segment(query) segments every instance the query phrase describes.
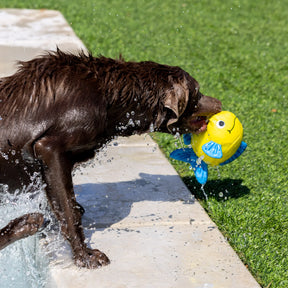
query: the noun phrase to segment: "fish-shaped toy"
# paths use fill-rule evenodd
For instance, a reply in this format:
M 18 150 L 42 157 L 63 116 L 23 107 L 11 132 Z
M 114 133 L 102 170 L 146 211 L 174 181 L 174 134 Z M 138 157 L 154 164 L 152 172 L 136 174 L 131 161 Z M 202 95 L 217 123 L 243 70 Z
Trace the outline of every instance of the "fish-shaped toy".
M 185 148 L 174 150 L 170 155 L 171 158 L 185 162 L 189 162 L 194 171 L 196 179 L 199 183 L 204 185 L 207 181 L 208 177 L 208 165 L 216 166 L 228 164 L 237 158 L 243 153 L 247 146 L 247 144 L 242 141 L 243 137 L 243 126 L 237 117 L 232 113 L 228 111 L 222 111 L 222 112 L 215 114 L 208 120 L 207 129 L 205 132 L 198 134 L 185 134 L 183 137 L 185 145 L 191 145 L 192 148 Z

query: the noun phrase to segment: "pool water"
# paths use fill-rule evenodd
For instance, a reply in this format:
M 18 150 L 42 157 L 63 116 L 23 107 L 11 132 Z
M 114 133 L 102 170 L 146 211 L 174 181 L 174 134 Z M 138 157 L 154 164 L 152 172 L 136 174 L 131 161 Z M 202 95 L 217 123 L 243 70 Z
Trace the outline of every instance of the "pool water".
M 39 288 L 46 287 L 49 279 L 48 259 L 40 244 L 40 235 L 38 232 L 37 234 L 15 242 L 2 250 L 0 250 L 0 287 L 10 288 Z M 0 187 L 1 191 L 0 196 L 0 226 L 1 228 L 7 225 L 11 220 L 30 212 L 40 212 L 44 214 L 46 219 L 48 215 L 47 203 L 44 191 L 44 185 L 36 173 L 32 178 L 31 185 L 23 187 L 21 191 L 18 190 L 12 193 L 8 191 L 8 187 L 3 185 Z

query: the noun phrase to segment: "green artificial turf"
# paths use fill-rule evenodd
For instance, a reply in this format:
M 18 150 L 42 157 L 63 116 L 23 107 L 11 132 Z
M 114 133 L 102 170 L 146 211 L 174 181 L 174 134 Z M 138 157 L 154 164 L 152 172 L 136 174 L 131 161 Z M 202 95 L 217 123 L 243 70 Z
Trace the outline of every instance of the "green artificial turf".
M 244 127 L 244 140 L 249 144 L 246 152 L 234 162 L 218 169 L 209 168 L 209 180 L 203 189 L 209 198 L 205 200 L 200 186 L 185 163 L 171 161 L 191 191 L 197 197 L 255 277 L 263 287 L 288 288 L 288 206 L 287 183 L 288 157 L 287 99 L 288 67 L 288 0 L 263 1 L 259 0 L 212 1 L 202 0 L 187 1 L 171 0 L 161 1 L 127 0 L 98 0 L 90 1 L 68 0 L 0 0 L 0 8 L 44 8 L 60 10 L 74 30 L 94 55 L 101 54 L 111 57 L 117 57 L 120 53 L 128 60 L 151 60 L 162 63 L 180 66 L 197 79 L 201 86 L 202 93 L 216 97 L 222 101 L 224 109 L 232 111 L 238 116 Z M 162 134 L 153 134 L 154 138 L 167 155 L 179 145 L 179 141 L 170 136 Z

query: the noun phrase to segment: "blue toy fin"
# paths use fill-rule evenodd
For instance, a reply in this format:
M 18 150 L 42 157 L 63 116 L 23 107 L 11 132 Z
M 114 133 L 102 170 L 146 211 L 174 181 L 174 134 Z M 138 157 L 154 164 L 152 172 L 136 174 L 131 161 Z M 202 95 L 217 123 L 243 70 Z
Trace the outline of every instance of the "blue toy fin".
M 222 150 L 222 149 L 221 145 L 216 143 L 213 141 L 209 141 L 209 142 L 203 145 L 202 148 L 203 152 L 208 155 L 208 156 L 212 158 L 221 159 L 223 155 Z
M 171 152 L 170 157 L 176 160 L 177 160 L 189 163 L 194 171 L 196 179 L 199 183 L 203 185 L 207 182 L 208 176 L 208 166 L 205 162 L 201 161 L 198 161 L 198 158 L 192 148 L 181 148 L 183 149 L 178 149 Z
M 196 179 L 199 183 L 203 185 L 207 182 L 208 176 L 208 166 L 205 162 L 201 161 L 201 164 L 196 167 L 195 171 L 195 175 Z
M 175 150 L 170 153 L 170 157 L 176 160 L 177 160 L 189 163 L 194 162 L 192 163 L 196 162 L 197 158 L 198 158 L 194 152 L 192 148 L 183 148 Z
M 183 140 L 185 145 L 190 145 L 191 143 L 191 134 L 190 133 L 188 134 L 184 134 L 183 136 Z
M 237 150 L 234 155 L 232 155 L 229 159 L 224 162 L 220 164 L 222 166 L 232 162 L 233 161 L 239 157 L 245 150 L 247 146 L 247 144 L 246 143 L 242 141 L 239 148 Z

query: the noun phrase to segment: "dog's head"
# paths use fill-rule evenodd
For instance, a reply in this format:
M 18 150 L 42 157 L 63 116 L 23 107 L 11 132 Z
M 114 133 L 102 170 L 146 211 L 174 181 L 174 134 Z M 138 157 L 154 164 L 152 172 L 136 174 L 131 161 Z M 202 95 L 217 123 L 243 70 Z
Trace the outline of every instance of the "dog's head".
M 165 120 L 166 127 L 171 134 L 181 133 L 179 134 L 187 133 L 200 133 L 206 130 L 209 116 L 217 113 L 221 111 L 221 102 L 217 99 L 201 94 L 199 90 L 199 83 L 187 73 L 186 77 L 184 77 L 183 81 L 176 83 L 172 81 L 170 89 L 166 90 L 163 105 L 168 111 L 166 115 L 165 114 L 166 122 Z

